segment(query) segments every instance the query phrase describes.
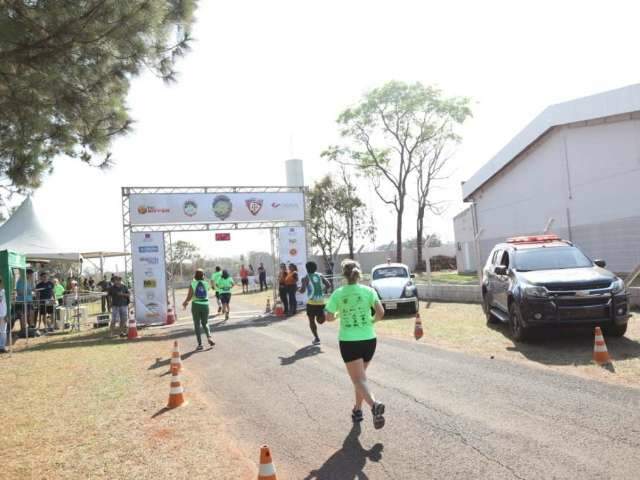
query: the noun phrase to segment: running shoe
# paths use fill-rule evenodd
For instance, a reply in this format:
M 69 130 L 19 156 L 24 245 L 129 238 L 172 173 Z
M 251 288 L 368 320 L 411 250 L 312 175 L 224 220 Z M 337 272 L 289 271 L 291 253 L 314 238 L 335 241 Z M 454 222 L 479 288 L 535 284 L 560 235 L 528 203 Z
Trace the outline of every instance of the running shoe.
M 207 340 L 209 344 L 211 347 L 215 345 L 215 343 L 210 337 L 208 338 L 207 339 Z
M 229 315 L 228 311 L 225 315 L 225 320 L 228 320 L 229 319 Z
M 315 338 L 312 342 L 313 345 L 320 345 L 321 343 L 320 339 L 319 338 Z
M 202 351 L 204 349 L 202 345 L 198 345 L 196 348 L 196 351 Z
M 384 412 L 385 414 L 385 405 L 376 401 L 373 406 L 371 410 L 372 411 L 374 428 L 376 429 L 380 429 L 384 427 L 385 423 Z
M 351 414 L 352 420 L 354 423 L 358 423 L 362 421 L 363 421 L 363 413 L 361 409 L 353 409 Z

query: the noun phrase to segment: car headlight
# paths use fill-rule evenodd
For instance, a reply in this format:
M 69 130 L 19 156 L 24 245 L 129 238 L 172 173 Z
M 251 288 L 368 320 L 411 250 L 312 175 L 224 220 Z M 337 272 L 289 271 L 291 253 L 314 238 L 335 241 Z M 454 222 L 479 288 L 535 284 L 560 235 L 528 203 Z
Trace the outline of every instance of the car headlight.
M 404 296 L 407 297 L 412 297 L 416 296 L 416 287 L 412 282 L 408 282 L 404 289 Z
M 619 278 L 618 277 L 611 285 L 612 293 L 615 294 L 619 293 L 625 290 L 625 284 L 623 280 Z
M 530 287 L 525 287 L 524 291 L 526 296 L 538 298 L 546 298 L 548 295 L 548 291 L 545 287 L 539 286 L 528 286 Z

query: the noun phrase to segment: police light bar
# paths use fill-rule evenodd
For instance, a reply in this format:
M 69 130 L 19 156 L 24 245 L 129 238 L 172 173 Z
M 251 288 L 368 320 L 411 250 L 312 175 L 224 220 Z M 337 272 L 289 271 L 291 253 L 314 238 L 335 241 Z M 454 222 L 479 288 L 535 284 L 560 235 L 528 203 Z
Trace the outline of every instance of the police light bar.
M 561 241 L 561 239 L 559 236 L 552 234 L 546 235 L 526 236 L 512 237 L 507 239 L 507 243 L 513 243 L 517 244 L 528 243 L 544 243 L 548 242 Z

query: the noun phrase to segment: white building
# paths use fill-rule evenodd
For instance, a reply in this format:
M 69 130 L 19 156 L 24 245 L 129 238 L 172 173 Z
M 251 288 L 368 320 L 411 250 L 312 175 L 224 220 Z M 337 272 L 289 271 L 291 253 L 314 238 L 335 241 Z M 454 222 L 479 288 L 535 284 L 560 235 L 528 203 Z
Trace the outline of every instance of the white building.
M 572 241 L 589 256 L 606 260 L 610 269 L 616 272 L 629 272 L 640 263 L 640 84 L 638 84 L 548 107 L 463 185 L 463 200 L 472 203 L 468 212 L 463 212 L 454 219 L 460 265 L 469 265 L 475 249 L 474 235 L 480 231 L 478 245 L 481 262 L 485 261 L 490 250 L 495 244 L 510 236 L 542 233 L 548 222 L 553 219 L 550 231 Z M 467 226 L 470 221 L 472 229 L 470 235 Z M 473 248 L 465 244 L 473 241 Z

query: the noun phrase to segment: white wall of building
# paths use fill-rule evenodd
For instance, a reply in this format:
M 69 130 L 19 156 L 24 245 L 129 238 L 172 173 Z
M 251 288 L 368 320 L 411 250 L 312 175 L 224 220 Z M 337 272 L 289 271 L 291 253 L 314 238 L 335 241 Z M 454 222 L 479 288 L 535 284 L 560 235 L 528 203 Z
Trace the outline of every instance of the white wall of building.
M 640 262 L 640 114 L 635 113 L 554 128 L 533 144 L 505 168 L 473 194 L 476 203 L 479 228 L 484 229 L 481 239 L 481 257 L 484 262 L 492 246 L 510 236 L 541 233 L 550 217 L 555 219 L 551 231 L 571 240 L 593 258 L 604 258 L 615 272 L 627 272 Z
M 458 272 L 465 273 L 475 273 L 477 270 L 476 256 L 473 223 L 473 218 L 471 208 L 467 208 L 453 218 L 456 253 L 456 257 Z

